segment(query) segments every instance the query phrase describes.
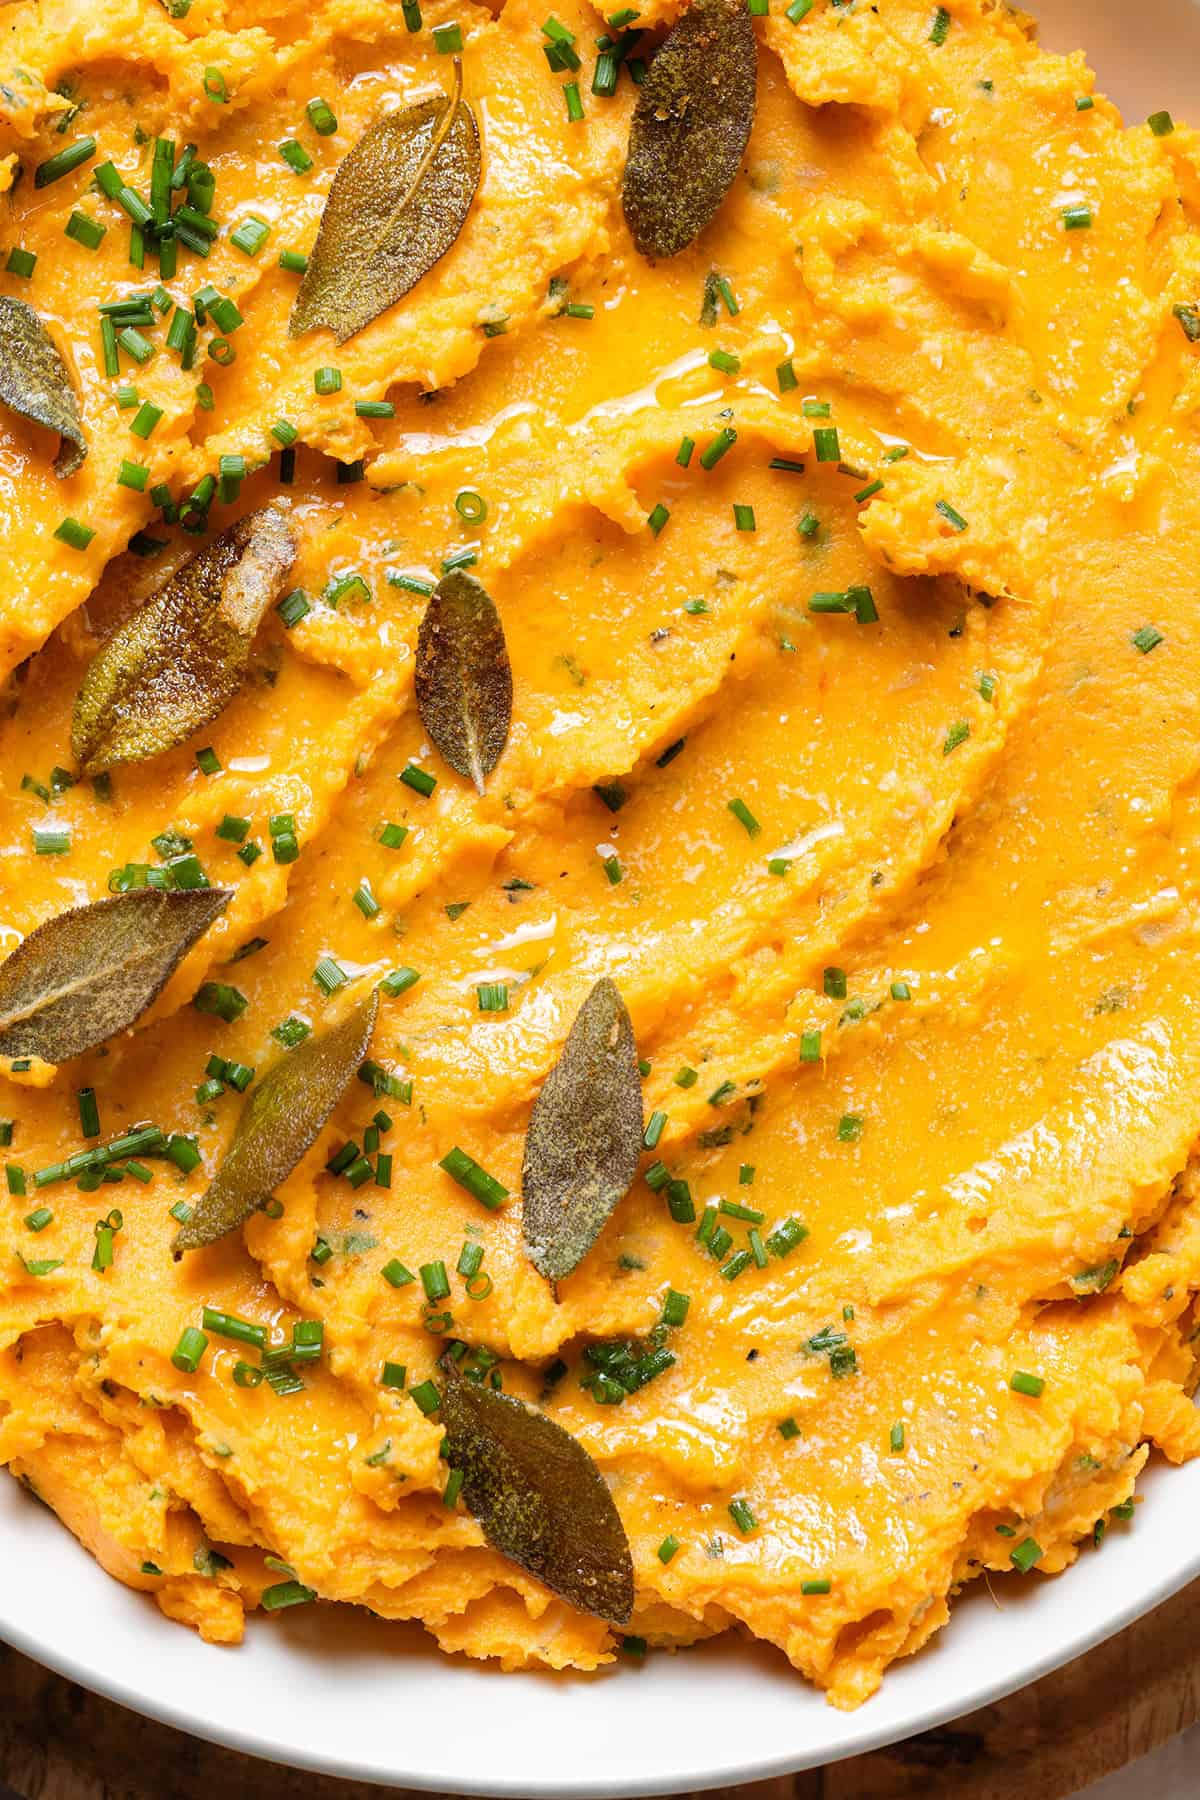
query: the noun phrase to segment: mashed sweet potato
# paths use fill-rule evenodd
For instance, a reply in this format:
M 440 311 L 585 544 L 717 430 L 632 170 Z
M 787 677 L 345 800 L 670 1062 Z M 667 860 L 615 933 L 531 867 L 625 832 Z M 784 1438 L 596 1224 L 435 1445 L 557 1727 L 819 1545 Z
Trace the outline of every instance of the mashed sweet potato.
M 1022 16 L 975 0 L 797 4 L 758 16 L 758 111 L 740 172 L 711 224 L 669 261 L 638 255 L 621 211 L 621 180 L 639 77 L 677 7 L 652 2 L 612 27 L 580 0 L 554 4 L 583 68 L 548 67 L 543 8 L 425 0 L 418 30 L 372 0 L 28 0 L 3 12 L 0 153 L 14 157 L 0 288 L 35 307 L 77 384 L 88 460 L 60 481 L 52 433 L 0 409 L 3 949 L 49 917 L 189 857 L 233 898 L 136 1027 L 70 1064 L 8 1067 L 0 1343 L 0 1454 L 112 1573 L 218 1643 L 238 1640 L 246 1610 L 313 1595 L 424 1623 L 445 1651 L 585 1671 L 611 1659 L 620 1637 L 499 1554 L 446 1488 L 438 1412 L 421 1407 L 447 1338 L 577 1437 L 607 1478 L 634 1556 L 633 1634 L 665 1647 L 741 1625 L 850 1707 L 944 1623 L 952 1593 L 983 1570 L 1058 1573 L 1127 1505 L 1149 1450 L 1193 1455 L 1200 1205 L 1190 1156 L 1200 1128 L 1200 629 L 1200 137 L 1165 117 L 1125 127 L 1079 57 L 1042 54 Z M 287 597 L 259 630 L 247 679 L 212 727 L 156 758 L 73 780 L 71 708 L 97 648 L 198 544 L 177 522 L 214 531 L 284 495 L 299 547 Z M 334 170 L 382 111 L 446 89 L 456 39 L 483 149 L 480 189 L 456 243 L 407 295 L 343 344 L 287 325 Z M 524 1253 L 519 1186 L 529 1112 L 585 995 L 602 975 L 619 984 L 641 1057 L 650 1149 L 594 1250 L 554 1292 Z M 266 1213 L 178 1262 L 170 1244 L 231 1139 L 245 1085 L 399 969 L 382 994 L 370 1065 Z M 512 731 L 482 796 L 437 755 L 412 701 L 416 631 L 445 559 L 466 561 L 498 605 L 513 670 Z M 193 146 L 216 178 L 202 254 L 184 245 L 167 280 L 93 172 L 107 160 L 144 195 L 157 139 Z M 324 1350 L 285 1382 L 244 1385 L 247 1347 L 211 1331 L 194 1370 L 175 1352 L 206 1306 L 280 1334 L 320 1320 Z M 109 1168 L 119 1181 L 54 1180 L 57 1161 L 150 1120 L 178 1154 Z M 166 334 L 207 283 L 240 319 L 186 361 Z M 153 315 L 107 362 L 99 306 L 149 293 Z M 439 1166 L 456 1145 L 510 1192 L 490 1211 Z M 596 1377 L 656 1332 L 662 1367 L 633 1392 Z M 592 93 L 596 38 L 634 24 L 614 93 Z M 50 181 L 38 169 L 87 135 L 96 152 Z M 398 1276 L 443 1262 L 450 1298 Z M 79 1091 L 91 1089 L 101 1136 L 82 1137 Z M 688 1296 L 683 1323 L 660 1326 L 667 1292 Z M 111 1266 L 94 1250 L 115 1204 Z

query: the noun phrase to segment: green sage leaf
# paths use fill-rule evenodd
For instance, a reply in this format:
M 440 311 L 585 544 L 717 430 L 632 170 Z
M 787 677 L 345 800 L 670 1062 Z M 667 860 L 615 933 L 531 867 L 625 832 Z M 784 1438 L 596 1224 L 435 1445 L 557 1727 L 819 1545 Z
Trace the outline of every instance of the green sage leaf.
M 455 58 L 452 95 L 425 100 L 382 117 L 371 126 L 340 165 L 327 198 L 317 238 L 292 311 L 289 328 L 293 337 L 325 326 L 343 343 L 404 297 L 452 247 L 461 232 L 479 184 L 481 166 L 479 131 L 472 108 L 463 100 L 461 62 Z
M 631 1021 L 618 988 L 604 977 L 593 986 L 534 1105 L 525 1142 L 523 1168 L 523 1234 L 530 1261 L 552 1283 L 570 1274 L 584 1258 L 636 1174 L 642 1147 L 643 1116 L 641 1083 Z
M 296 558 L 296 542 L 285 512 L 274 505 L 244 517 L 174 571 L 158 593 L 109 638 L 88 668 L 76 700 L 72 725 L 72 751 L 84 775 L 122 763 L 144 761 L 177 745 L 221 714 L 242 684 L 257 626 L 268 606 L 277 599 Z
M 54 1064 L 90 1051 L 133 1023 L 151 1005 L 186 952 L 228 906 L 231 890 L 214 888 L 179 891 L 146 888 L 68 910 L 48 920 L 31 932 L 0 967 L 0 1057 L 36 1056 Z
M 81 424 L 76 393 L 68 368 L 34 309 L 18 298 L 0 295 L 0 402 L 25 418 L 57 432 L 62 440 L 53 466 L 60 480 L 73 475 L 87 458 L 88 448 Z
M 659 48 L 639 93 L 631 125 L 622 196 L 625 215 L 638 251 L 649 258 L 670 258 L 687 246 L 712 219 L 737 175 L 749 139 L 755 113 L 757 57 L 754 27 L 744 0 L 694 0 Z
M 602 1474 L 580 1443 L 553 1420 L 518 1400 L 463 1378 L 451 1365 L 442 1395 L 441 1414 L 445 1428 L 444 1451 L 450 1467 L 463 1473 L 462 1499 L 482 1527 L 488 1543 L 579 1609 L 621 1626 L 630 1620 L 634 1597 L 632 1560 L 624 1526 Z
M 282 1057 L 250 1093 L 242 1109 L 232 1141 L 215 1178 L 172 1243 L 176 1255 L 210 1244 L 234 1229 L 262 1206 L 313 1145 L 366 1055 L 378 1008 L 378 992 L 374 992 L 331 1029 L 310 1037 Z
M 422 723 L 439 752 L 456 772 L 473 780 L 479 794 L 505 748 L 511 723 L 513 690 L 512 675 L 501 619 L 491 598 L 478 580 L 465 571 L 455 570 L 443 577 L 430 600 L 419 630 L 414 679 L 416 700 Z

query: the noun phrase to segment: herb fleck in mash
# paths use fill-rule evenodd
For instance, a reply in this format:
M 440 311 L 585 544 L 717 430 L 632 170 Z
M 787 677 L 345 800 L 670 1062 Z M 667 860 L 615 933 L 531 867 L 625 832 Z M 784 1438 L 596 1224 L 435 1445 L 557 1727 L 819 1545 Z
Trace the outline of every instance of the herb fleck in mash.
M 951 1594 L 983 1570 L 1055 1574 L 1127 1518 L 1147 1455 L 1193 1455 L 1200 1254 L 1200 630 L 1200 136 L 1164 113 L 1126 128 L 1080 57 L 1040 53 L 1027 19 L 984 0 L 692 0 L 597 10 L 522 0 L 29 0 L 4 10 L 0 89 L 0 541 L 3 1162 L 0 1456 L 113 1574 L 216 1643 L 240 1639 L 247 1610 L 335 1600 L 426 1625 L 442 1648 L 517 1666 L 595 1669 L 628 1640 L 669 1647 L 742 1625 L 849 1707 L 944 1624 Z

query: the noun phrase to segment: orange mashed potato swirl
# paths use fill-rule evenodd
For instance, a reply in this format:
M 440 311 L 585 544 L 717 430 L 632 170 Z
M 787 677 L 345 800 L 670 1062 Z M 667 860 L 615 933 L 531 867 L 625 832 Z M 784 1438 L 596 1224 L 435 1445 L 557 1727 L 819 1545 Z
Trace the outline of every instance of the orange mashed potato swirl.
M 234 896 L 136 1027 L 84 1058 L 0 1077 L 9 1173 L 0 1228 L 0 1455 L 112 1573 L 220 1643 L 282 1583 L 426 1626 L 442 1648 L 517 1666 L 595 1669 L 621 1639 L 498 1553 L 445 1489 L 439 1418 L 414 1401 L 449 1335 L 582 1443 L 609 1484 L 634 1556 L 634 1635 L 670 1647 L 740 1625 L 849 1707 L 944 1623 L 952 1593 L 985 1570 L 1036 1580 L 1090 1555 L 1096 1521 L 1122 1523 L 1147 1454 L 1193 1455 L 1200 1208 L 1190 1156 L 1200 1130 L 1200 649 L 1194 579 L 1200 521 L 1200 138 L 1181 123 L 1123 124 L 1079 57 L 1042 54 L 1025 19 L 977 0 L 773 8 L 758 20 L 758 108 L 742 170 L 711 225 L 667 263 L 639 258 L 621 212 L 621 180 L 637 76 L 590 91 L 602 15 L 578 0 L 555 5 L 583 71 L 547 67 L 542 8 L 429 0 L 417 31 L 373 0 L 41 0 L 5 10 L 0 150 L 12 187 L 1 288 L 37 309 L 76 382 L 89 458 L 60 482 L 50 433 L 0 409 L 2 944 L 183 854 Z M 286 492 L 299 547 L 287 602 L 268 612 L 238 696 L 199 737 L 100 782 L 71 779 L 72 703 L 97 648 L 196 546 L 171 520 L 211 475 L 214 530 Z M 340 346 L 326 330 L 290 339 L 287 321 L 335 169 L 382 109 L 446 90 L 453 23 L 482 142 L 482 181 L 464 231 L 409 294 Z M 602 975 L 619 983 L 637 1037 L 651 1149 L 590 1255 L 552 1293 L 521 1242 L 521 1153 L 531 1108 L 584 997 Z M 403 969 L 382 996 L 370 1066 L 264 1214 L 178 1263 L 169 1246 L 233 1135 L 241 1080 Z M 497 602 L 513 668 L 512 731 L 483 795 L 438 757 L 412 699 L 416 630 L 445 558 L 465 560 Z M 156 137 L 192 145 L 214 173 L 217 234 L 203 257 L 184 246 L 143 340 L 108 367 L 98 305 L 158 287 L 155 267 L 130 268 L 130 220 L 91 179 L 102 159 L 143 190 Z M 324 1346 L 289 1393 L 234 1377 L 245 1347 L 213 1333 L 194 1370 L 172 1355 L 208 1306 L 279 1332 L 320 1320 Z M 93 1089 L 105 1140 L 149 1120 L 192 1149 L 101 1186 L 35 1178 L 81 1146 L 78 1090 Z M 236 306 L 225 349 L 185 362 L 165 334 L 205 283 Z M 510 1192 L 491 1212 L 440 1167 L 457 1145 Z M 652 1342 L 672 1357 L 633 1393 L 599 1377 Z M 40 186 L 36 168 L 87 134 L 96 157 Z M 416 1270 L 440 1261 L 452 1288 L 431 1316 Z M 96 1225 L 118 1204 L 111 1266 L 95 1268 Z M 678 9 L 650 4 L 642 57 Z M 667 1293 L 688 1296 L 684 1322 L 662 1326 Z M 487 1279 L 457 1272 L 464 1244 Z

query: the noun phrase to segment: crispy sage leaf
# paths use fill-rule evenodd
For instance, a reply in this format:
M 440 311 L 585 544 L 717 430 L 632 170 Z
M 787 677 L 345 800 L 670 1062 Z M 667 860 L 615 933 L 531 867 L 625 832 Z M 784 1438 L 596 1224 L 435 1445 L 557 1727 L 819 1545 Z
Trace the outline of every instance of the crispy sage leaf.
M 443 577 L 430 600 L 419 630 L 414 680 L 416 700 L 422 723 L 445 760 L 460 774 L 472 778 L 479 794 L 505 748 L 511 723 L 513 690 L 512 675 L 502 624 L 491 597 L 477 579 L 460 569 Z
M 280 594 L 296 556 L 296 541 L 285 513 L 273 505 L 242 518 L 175 571 L 156 595 L 113 634 L 90 664 L 76 699 L 72 727 L 72 751 L 84 775 L 121 763 L 143 761 L 177 745 L 218 716 L 235 695 L 243 679 L 255 633 L 265 610 Z
M 625 215 L 639 253 L 650 258 L 669 258 L 685 248 L 711 220 L 735 179 L 748 142 L 755 113 L 757 60 L 754 28 L 744 0 L 694 0 L 657 52 L 641 88 L 631 125 L 622 196 Z
M 450 1467 L 463 1473 L 462 1498 L 492 1547 L 527 1570 L 576 1607 L 619 1626 L 628 1622 L 634 1602 L 632 1558 L 620 1516 L 600 1471 L 579 1442 L 550 1418 L 512 1397 L 465 1380 L 451 1365 L 442 1395 L 441 1414 L 445 1428 L 445 1451 Z
M 82 430 L 76 393 L 67 366 L 34 309 L 20 299 L 0 295 L 0 402 L 19 414 L 58 433 L 61 440 L 54 467 L 59 480 L 73 475 L 86 459 L 89 450 Z
M 456 57 L 452 95 L 425 100 L 382 117 L 371 126 L 340 165 L 327 198 L 317 238 L 291 314 L 289 329 L 293 337 L 325 326 L 343 343 L 404 297 L 453 246 L 463 227 L 480 180 L 481 160 L 478 127 L 472 108 L 462 98 L 462 64 Z
M 0 1057 L 36 1057 L 59 1063 L 96 1047 L 132 1023 L 151 1005 L 189 948 L 225 909 L 232 895 L 229 889 L 178 890 L 143 889 L 68 910 L 44 922 L 27 936 L 0 967 Z
M 604 977 L 595 984 L 576 1017 L 557 1062 L 547 1078 L 534 1105 L 525 1142 L 523 1166 L 523 1231 L 527 1253 L 535 1268 L 552 1283 L 570 1274 L 581 1262 L 635 1176 L 642 1147 L 643 1116 L 641 1083 L 631 1021 L 617 986 Z
M 176 1254 L 205 1246 L 235 1229 L 270 1197 L 314 1143 L 365 1056 L 377 1014 L 377 990 L 333 1028 L 309 1038 L 283 1056 L 251 1092 L 242 1110 L 232 1141 L 215 1178 L 177 1234 L 172 1245 Z

